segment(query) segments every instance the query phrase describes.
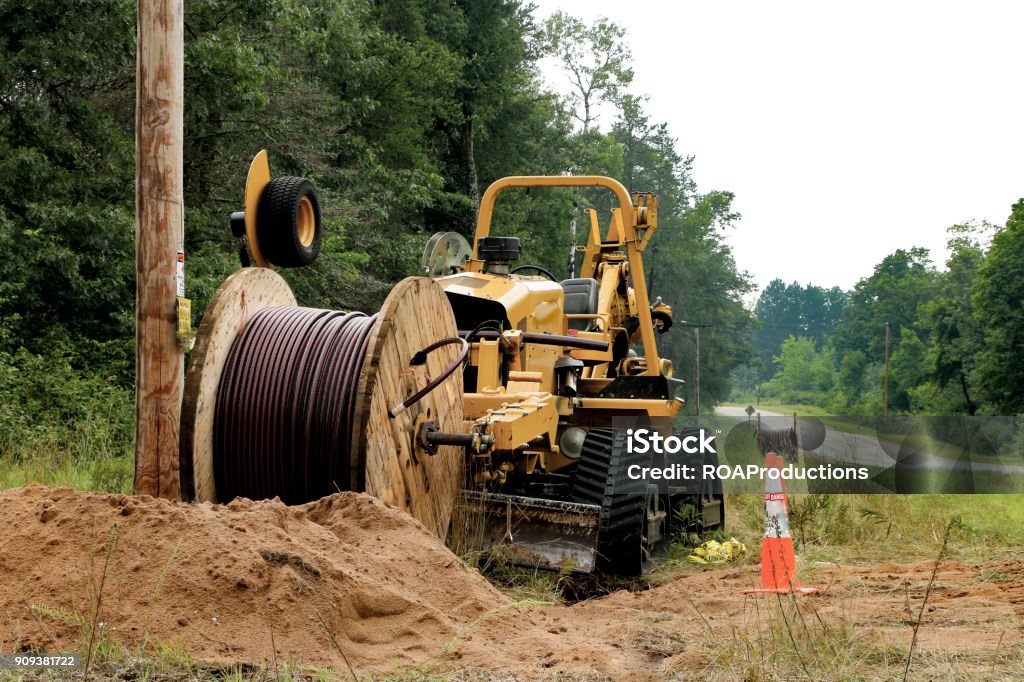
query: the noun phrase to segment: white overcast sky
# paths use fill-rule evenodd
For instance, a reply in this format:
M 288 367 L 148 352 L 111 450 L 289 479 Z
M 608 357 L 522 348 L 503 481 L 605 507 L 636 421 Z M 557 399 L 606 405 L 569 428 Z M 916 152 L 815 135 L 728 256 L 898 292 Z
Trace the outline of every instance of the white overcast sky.
M 1004 224 L 1012 205 L 1024 192 L 1024 2 L 914 2 L 745 1 L 535 0 L 539 19 L 559 9 L 590 22 L 603 15 L 627 29 L 636 74 L 632 91 L 651 97 L 646 109 L 654 121 L 667 122 L 681 153 L 695 155 L 695 178 L 700 190 L 733 190 L 742 219 L 728 236 L 740 269 L 749 271 L 760 289 L 773 278 L 849 288 L 895 248 L 928 247 L 936 264 L 943 267 L 947 226 L 972 219 Z M 563 90 L 565 81 L 553 69 L 544 69 L 549 85 Z

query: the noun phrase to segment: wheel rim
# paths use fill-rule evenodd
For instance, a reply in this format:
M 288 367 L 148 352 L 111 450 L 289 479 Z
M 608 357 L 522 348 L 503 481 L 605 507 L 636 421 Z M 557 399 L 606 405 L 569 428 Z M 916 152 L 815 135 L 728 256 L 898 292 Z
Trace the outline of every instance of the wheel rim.
M 311 201 L 308 196 L 303 196 L 299 202 L 297 220 L 297 236 L 300 243 L 305 247 L 309 247 L 314 240 L 316 229 L 316 225 L 315 212 Z

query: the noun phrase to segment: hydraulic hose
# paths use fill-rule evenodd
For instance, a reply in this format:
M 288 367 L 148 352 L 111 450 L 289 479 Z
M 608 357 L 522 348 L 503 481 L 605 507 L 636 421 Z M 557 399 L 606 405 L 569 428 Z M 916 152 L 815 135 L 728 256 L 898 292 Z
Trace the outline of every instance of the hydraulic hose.
M 426 360 L 426 355 L 435 350 L 444 346 L 459 343 L 462 347 L 458 356 L 440 375 L 432 380 L 422 389 L 391 409 L 390 416 L 394 418 L 413 405 L 436 388 L 462 364 L 468 356 L 469 344 L 464 338 L 456 337 L 449 337 L 433 343 L 416 353 L 411 361 L 410 365 L 417 365 L 424 364 Z
M 592 350 L 600 352 L 608 351 L 608 343 L 604 341 L 580 338 L 576 336 L 533 332 L 523 332 L 521 341 L 526 344 L 551 345 L 583 350 Z M 494 338 L 501 335 L 501 333 L 485 328 L 474 331 L 474 336 L 485 338 Z

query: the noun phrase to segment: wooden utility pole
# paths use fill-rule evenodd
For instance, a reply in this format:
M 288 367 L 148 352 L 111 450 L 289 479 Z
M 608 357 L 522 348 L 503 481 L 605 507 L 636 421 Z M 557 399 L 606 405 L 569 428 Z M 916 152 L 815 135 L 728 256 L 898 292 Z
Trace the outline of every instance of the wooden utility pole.
M 703 328 L 714 326 L 709 323 L 694 323 L 682 320 L 675 323 L 676 325 L 693 328 L 695 336 L 695 353 L 694 364 L 695 386 L 694 396 L 695 414 L 699 425 L 700 409 L 700 375 L 701 353 L 700 331 Z
M 890 336 L 890 327 L 887 321 L 885 327 L 884 352 L 884 386 L 883 409 L 883 424 L 887 429 L 887 422 L 889 402 L 889 358 Z
M 695 336 L 695 366 L 695 415 L 699 420 L 700 414 L 700 365 L 701 357 L 700 334 L 701 326 L 694 326 Z
M 183 355 L 176 344 L 179 253 L 183 251 L 183 0 L 138 0 L 137 16 L 136 201 L 137 334 L 136 339 L 136 428 L 134 492 L 172 499 L 179 499 L 179 426 L 183 379 Z

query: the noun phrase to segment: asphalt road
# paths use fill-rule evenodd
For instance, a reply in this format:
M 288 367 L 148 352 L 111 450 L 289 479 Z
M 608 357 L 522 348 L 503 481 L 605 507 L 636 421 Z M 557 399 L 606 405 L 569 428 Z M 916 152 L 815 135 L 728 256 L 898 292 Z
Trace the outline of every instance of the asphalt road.
M 956 460 L 904 444 L 902 447 L 893 443 L 884 444 L 876 437 L 844 432 L 825 426 L 824 439 L 818 447 L 811 448 L 804 435 L 804 447 L 806 451 L 815 453 L 823 458 L 836 463 L 886 468 L 893 467 L 898 455 L 900 467 L 919 469 L 1012 474 L 1024 474 L 1024 465 L 1003 464 Z M 773 429 L 789 429 L 792 425 L 792 416 L 769 411 L 759 410 L 763 427 Z M 716 406 L 715 415 L 744 419 L 748 418 L 743 407 L 725 406 Z

